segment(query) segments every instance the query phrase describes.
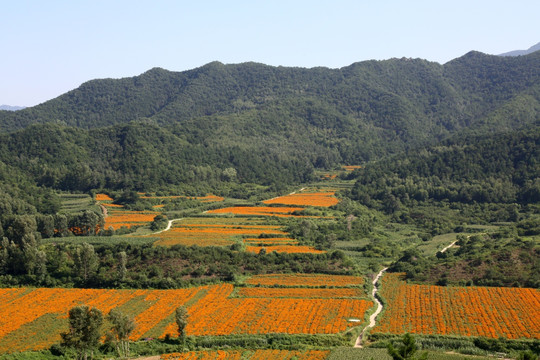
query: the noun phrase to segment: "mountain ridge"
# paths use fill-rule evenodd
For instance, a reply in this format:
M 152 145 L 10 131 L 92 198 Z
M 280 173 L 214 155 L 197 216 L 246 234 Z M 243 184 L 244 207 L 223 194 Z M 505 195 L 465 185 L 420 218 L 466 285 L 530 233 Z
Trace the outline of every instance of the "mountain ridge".
M 518 56 L 527 55 L 540 50 L 540 42 L 532 46 L 529 49 L 525 50 L 516 50 L 508 52 L 503 53 L 498 55 L 499 56 Z
M 355 88 L 346 90 L 350 92 L 359 89 L 364 92 L 353 96 L 378 96 L 382 93 L 396 96 L 396 91 L 417 91 L 403 87 L 407 82 L 420 87 L 419 81 L 428 82 L 435 88 L 445 88 L 445 92 L 462 92 L 462 79 L 456 79 L 456 66 L 466 69 L 469 80 L 498 74 L 483 74 L 482 63 L 491 66 L 506 66 L 506 71 L 520 74 L 514 83 L 522 82 L 524 76 L 512 68 L 525 62 L 524 59 L 504 58 L 473 52 L 442 65 L 419 59 L 396 59 L 358 62 L 339 69 L 274 67 L 253 62 L 227 65 L 217 62 L 213 62 L 198 68 L 182 72 L 173 72 L 159 68 L 153 68 L 135 77 L 118 79 L 102 79 L 86 81 L 80 87 L 39 105 L 14 113 L 0 113 L 0 130 L 12 131 L 35 122 L 59 121 L 71 126 L 90 128 L 123 123 L 138 119 L 155 117 L 159 124 L 167 124 L 191 118 L 221 113 L 233 113 L 239 111 L 239 107 L 253 105 L 258 106 L 273 99 L 287 97 L 326 96 L 332 103 L 341 102 L 343 89 L 354 83 Z M 532 71 L 530 82 L 538 79 L 538 71 Z M 536 62 L 539 56 L 531 55 Z M 433 99 L 439 103 L 445 99 Z M 346 109 L 353 112 L 359 109 Z
M 92 80 L 54 100 L 17 112 L 0 111 L 0 161 L 31 175 L 39 185 L 68 190 L 87 191 L 93 188 L 136 188 L 142 190 L 176 183 L 191 191 L 204 193 L 198 182 L 209 192 L 208 184 L 218 184 L 226 168 L 235 168 L 239 181 L 280 186 L 312 179 L 314 168 L 328 169 L 343 164 L 360 164 L 423 146 L 435 145 L 446 138 L 472 134 L 479 136 L 531 127 L 540 120 L 540 52 L 520 57 L 500 57 L 472 51 L 443 65 L 420 59 L 399 59 L 359 62 L 340 69 L 274 67 L 252 62 L 230 65 L 214 62 L 189 71 L 175 73 L 157 67 L 133 78 Z
M 0 105 L 0 110 L 9 111 L 16 111 L 21 110 L 27 108 L 23 106 L 1 105 Z

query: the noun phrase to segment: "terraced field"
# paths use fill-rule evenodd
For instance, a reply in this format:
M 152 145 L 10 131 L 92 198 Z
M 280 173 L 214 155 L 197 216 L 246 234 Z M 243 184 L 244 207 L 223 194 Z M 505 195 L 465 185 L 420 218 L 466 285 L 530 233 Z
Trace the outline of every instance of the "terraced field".
M 401 279 L 401 274 L 388 274 L 383 277 L 380 295 L 385 299 L 385 310 L 377 325 L 371 332 L 376 333 L 382 333 L 403 334 L 407 332 L 417 334 L 429 334 L 475 336 L 494 338 L 504 337 L 510 339 L 527 338 L 540 339 L 540 291 L 536 289 L 520 288 L 480 287 L 449 287 L 408 284 Z
M 287 280 L 291 287 L 282 290 L 264 287 L 252 287 L 256 284 L 263 285 L 264 277 L 252 279 L 234 297 L 235 289 L 232 284 L 223 284 L 172 290 L 112 290 L 29 288 L 0 289 L 0 352 L 8 352 L 45 349 L 60 341 L 60 333 L 67 330 L 67 312 L 71 307 L 83 304 L 100 309 L 105 314 L 115 307 L 134 317 L 137 327 L 131 336 L 132 340 L 147 338 L 161 338 L 169 334 L 176 336 L 176 325 L 174 321 L 174 312 L 177 307 L 183 305 L 187 307 L 189 314 L 189 322 L 186 329 L 188 335 L 202 336 L 208 335 L 257 334 L 279 333 L 286 334 L 337 334 L 359 324 L 349 321 L 350 318 L 364 319 L 364 312 L 372 306 L 372 302 L 367 299 L 359 286 L 364 281 L 360 277 L 349 277 L 345 283 L 343 277 L 324 275 L 310 275 L 310 279 L 299 276 L 298 282 L 303 282 L 302 287 L 294 286 L 292 281 Z M 335 289 L 326 289 L 316 285 L 330 282 L 340 285 Z M 312 288 L 305 288 L 305 284 L 312 284 Z M 47 328 L 46 332 L 38 330 Z

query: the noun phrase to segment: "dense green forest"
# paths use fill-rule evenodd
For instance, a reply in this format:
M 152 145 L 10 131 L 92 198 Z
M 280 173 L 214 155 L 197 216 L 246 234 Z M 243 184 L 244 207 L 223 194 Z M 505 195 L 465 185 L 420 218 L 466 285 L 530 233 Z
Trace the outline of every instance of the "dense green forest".
M 416 59 L 397 59 L 356 63 L 341 69 L 314 68 L 310 69 L 275 67 L 252 63 L 229 65 L 214 63 L 189 71 L 176 73 L 156 68 L 134 78 L 93 80 L 66 94 L 40 105 L 15 112 L 0 111 L 0 163 L 4 178 L 21 175 L 37 186 L 68 191 L 86 191 L 99 188 L 121 189 L 130 188 L 145 191 L 176 188 L 194 194 L 223 190 L 222 182 L 256 183 L 278 187 L 308 182 L 313 179 L 313 169 L 331 168 L 343 163 L 356 164 L 379 159 L 391 154 L 435 143 L 447 137 L 468 134 L 487 134 L 537 125 L 540 106 L 540 53 L 514 58 L 502 58 L 473 52 L 443 65 Z
M 381 206 L 390 211 L 398 210 L 400 202 L 406 205 L 430 200 L 469 204 L 480 203 L 520 204 L 525 205 L 540 202 L 540 128 L 536 125 L 526 130 L 498 134 L 491 136 L 480 136 L 458 137 L 442 142 L 436 146 L 418 149 L 376 162 L 349 176 L 357 179 L 351 196 L 367 205 Z
M 319 127 L 345 131 L 345 125 L 382 136 L 394 143 L 394 136 L 406 142 L 443 136 L 463 127 L 480 126 L 483 118 L 490 117 L 496 110 L 528 100 L 525 108 L 515 109 L 520 119 L 499 119 L 497 124 L 489 123 L 491 129 L 534 120 L 533 110 L 538 107 L 539 52 L 519 57 L 499 57 L 473 52 L 442 65 L 418 59 L 394 59 L 383 61 L 365 61 L 339 69 L 315 68 L 311 69 L 275 67 L 254 63 L 227 65 L 215 62 L 193 70 L 178 73 L 156 68 L 134 78 L 94 80 L 55 99 L 34 107 L 15 112 L 0 111 L 0 125 L 5 132 L 20 129 L 34 123 L 57 122 L 70 126 L 92 128 L 114 125 L 142 119 L 149 119 L 162 126 L 172 126 L 191 135 L 194 130 L 189 124 L 190 120 L 199 119 L 215 124 L 226 118 L 228 122 L 245 119 L 251 126 L 260 115 L 259 128 L 274 125 L 290 126 L 288 119 L 280 119 L 280 112 L 286 112 L 290 118 Z M 275 133 L 281 128 L 270 128 Z

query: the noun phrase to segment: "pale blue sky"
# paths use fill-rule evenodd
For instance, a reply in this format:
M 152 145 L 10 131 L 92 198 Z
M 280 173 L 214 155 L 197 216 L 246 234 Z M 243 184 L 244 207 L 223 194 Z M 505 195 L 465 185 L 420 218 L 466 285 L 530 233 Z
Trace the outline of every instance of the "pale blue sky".
M 363 0 L 301 1 L 289 0 L 247 1 L 97 0 L 0 0 L 0 104 L 32 106 L 58 96 L 89 80 L 97 78 L 118 78 L 138 75 L 153 67 L 160 67 L 173 71 L 182 71 L 198 67 L 215 60 L 227 63 L 254 61 L 271 65 L 339 68 L 357 61 L 406 57 L 420 58 L 443 63 L 473 50 L 494 54 L 520 49 L 526 49 L 540 41 L 540 0 L 447 0 Z

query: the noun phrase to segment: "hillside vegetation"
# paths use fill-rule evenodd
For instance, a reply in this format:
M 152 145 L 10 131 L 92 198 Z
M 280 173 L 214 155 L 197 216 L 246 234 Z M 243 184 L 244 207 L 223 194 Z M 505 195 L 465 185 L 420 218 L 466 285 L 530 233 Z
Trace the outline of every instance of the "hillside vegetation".
M 274 67 L 253 63 L 226 65 L 215 62 L 183 73 L 154 69 L 134 78 L 94 80 L 47 103 L 15 112 L 0 111 L 0 299 L 4 299 L 0 320 L 0 357 L 17 359 L 86 357 L 103 358 L 166 354 L 161 358 L 390 358 L 383 346 L 396 347 L 404 333 L 413 333 L 430 358 L 458 359 L 462 354 L 442 354 L 441 350 L 477 355 L 533 359 L 540 351 L 540 266 L 540 52 L 518 57 L 496 57 L 473 52 L 442 65 L 412 58 L 361 62 L 339 69 Z M 73 326 L 70 308 L 82 304 L 74 313 L 104 312 L 91 344 L 81 346 L 66 331 Z M 120 318 L 135 332 L 121 338 L 111 333 Z M 405 334 L 402 345 L 414 345 L 414 339 Z
M 0 161 L 25 175 L 39 186 L 72 191 L 86 191 L 97 188 L 132 188 L 144 191 L 171 186 L 203 195 L 225 180 L 279 186 L 311 181 L 314 169 L 333 167 L 343 163 L 358 164 L 422 145 L 434 144 L 447 137 L 461 133 L 485 134 L 520 128 L 537 123 L 540 106 L 540 52 L 516 58 L 503 58 L 473 52 L 443 65 L 416 59 L 397 59 L 356 63 L 340 69 L 315 68 L 311 69 L 274 67 L 253 63 L 226 65 L 215 62 L 190 71 L 176 72 L 154 69 L 134 78 L 93 80 L 70 92 L 43 104 L 16 112 L 0 111 Z

